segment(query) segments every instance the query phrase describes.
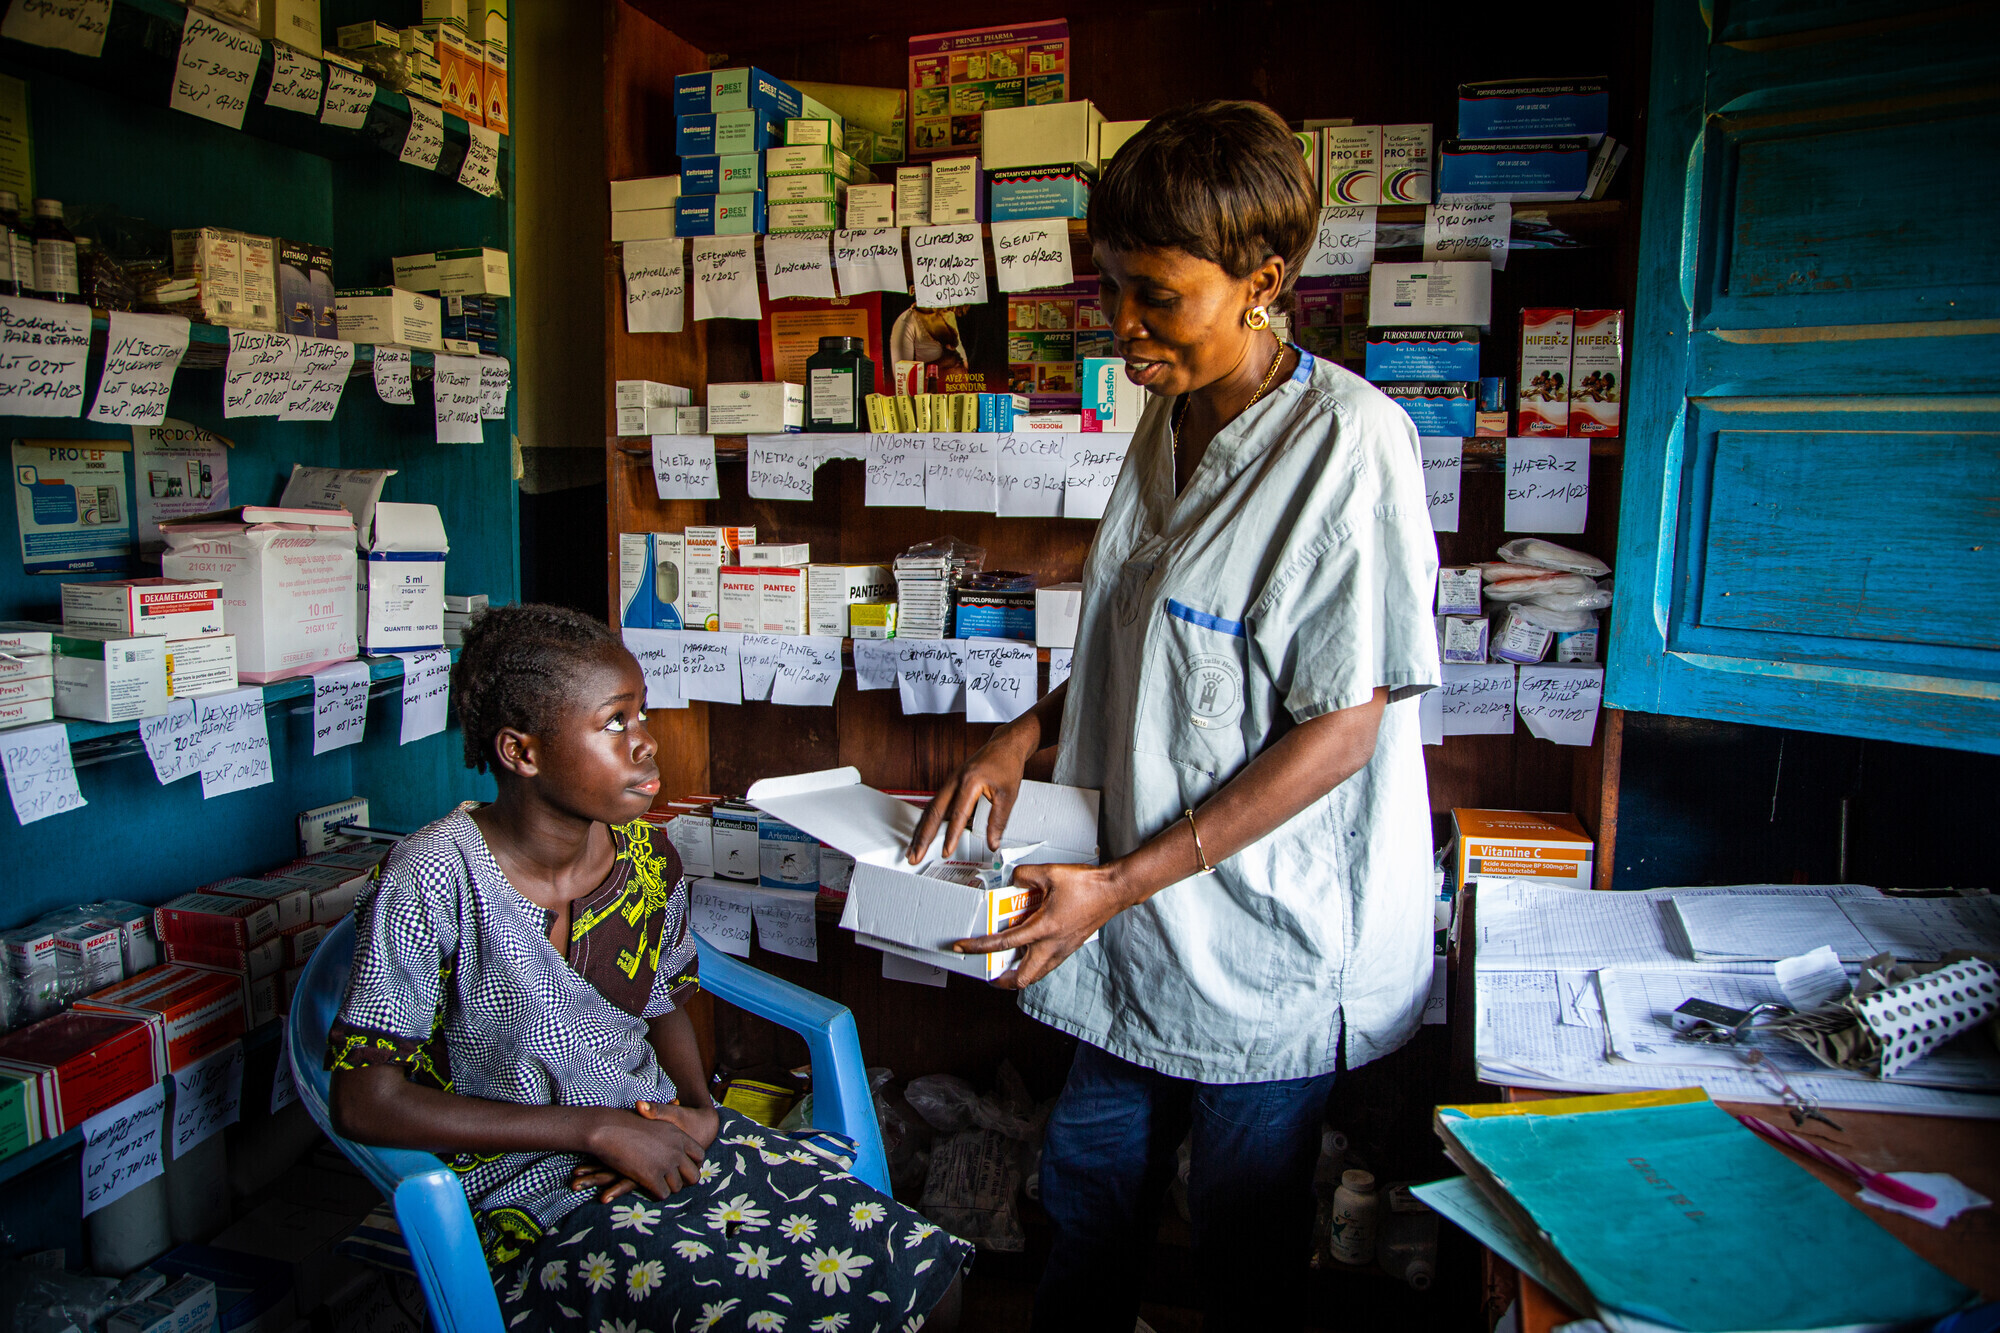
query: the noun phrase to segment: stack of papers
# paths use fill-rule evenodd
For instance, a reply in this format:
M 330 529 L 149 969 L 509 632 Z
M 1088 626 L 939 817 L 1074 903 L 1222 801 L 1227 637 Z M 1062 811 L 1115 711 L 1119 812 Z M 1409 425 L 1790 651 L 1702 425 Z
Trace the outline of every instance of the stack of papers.
M 1679 1040 L 1666 1018 L 1686 998 L 1704 998 L 1736 1008 L 1785 999 L 1778 961 L 1825 946 L 1881 952 L 1870 945 L 1894 938 L 1905 953 L 1979 944 L 1993 899 L 1894 900 L 1860 885 L 1801 886 L 1753 885 L 1728 888 L 1608 892 L 1553 888 L 1518 880 L 1485 880 L 1477 890 L 1475 1061 L 1480 1079 L 1492 1084 L 1599 1092 L 1698 1085 L 1717 1099 L 1773 1103 L 1784 1101 L 1777 1073 L 1752 1070 L 1728 1049 Z M 1756 1043 L 1793 1089 L 1827 1107 L 2000 1119 L 2000 1057 L 1977 1031 L 1899 1072 L 1891 1082 L 1826 1068 L 1793 1043 L 1767 1038 Z M 1781 938 L 1790 953 L 1776 952 L 1777 935 L 1753 944 L 1768 922 L 1796 920 L 1801 914 L 1844 925 L 1860 939 L 1792 934 Z M 1697 959 L 1694 933 L 1709 949 L 1709 957 Z

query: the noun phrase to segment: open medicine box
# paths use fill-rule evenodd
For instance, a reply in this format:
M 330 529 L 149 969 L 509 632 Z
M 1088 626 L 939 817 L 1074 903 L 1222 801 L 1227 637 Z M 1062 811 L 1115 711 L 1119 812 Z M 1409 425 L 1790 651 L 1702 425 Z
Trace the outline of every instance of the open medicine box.
M 859 943 L 983 980 L 994 980 L 1014 965 L 1016 950 L 986 955 L 953 953 L 949 947 L 954 940 L 993 933 L 1023 920 L 1037 905 L 1038 895 L 1008 886 L 984 888 L 935 877 L 946 861 L 995 864 L 1006 871 L 1027 864 L 1096 863 L 1099 792 L 1030 781 L 1023 782 L 999 852 L 988 851 L 985 838 L 986 805 L 982 803 L 959 846 L 946 855 L 938 838 L 919 867 L 911 867 L 903 856 L 921 818 L 921 808 L 861 783 L 857 769 L 847 767 L 759 781 L 745 798 L 753 806 L 853 857 L 856 863 L 840 923 Z
M 445 561 L 449 547 L 441 516 L 435 504 L 384 502 L 375 505 L 366 560 L 367 584 L 367 611 L 364 650 L 373 654 L 443 647 L 442 633 Z
M 1575 816 L 1569 813 L 1471 809 L 1453 809 L 1456 881 L 1461 887 L 1478 878 L 1521 878 L 1547 884 L 1584 889 L 1592 888 L 1594 844 Z

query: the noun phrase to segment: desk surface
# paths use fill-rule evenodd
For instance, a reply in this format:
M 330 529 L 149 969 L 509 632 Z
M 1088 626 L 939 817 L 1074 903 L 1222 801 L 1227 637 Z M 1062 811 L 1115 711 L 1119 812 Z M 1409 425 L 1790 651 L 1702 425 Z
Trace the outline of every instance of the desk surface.
M 1875 1170 L 1948 1172 L 1977 1192 L 2000 1203 L 2000 1121 L 1954 1119 L 1875 1112 L 1828 1111 L 1841 1133 L 1813 1120 L 1796 1130 L 1784 1108 L 1773 1105 L 1723 1102 L 1729 1112 L 1754 1116 L 1813 1140 Z M 1930 1263 L 1979 1292 L 1986 1301 L 2000 1299 L 2000 1212 L 1991 1206 L 1963 1213 L 1942 1231 L 1905 1215 L 1859 1203 L 1857 1184 L 1845 1175 L 1790 1150 L 1780 1149 Z M 1578 1316 L 1533 1280 L 1520 1275 L 1520 1333 L 1544 1333 Z M 1508 1101 L 1532 1101 L 1566 1094 L 1524 1089 L 1506 1089 Z

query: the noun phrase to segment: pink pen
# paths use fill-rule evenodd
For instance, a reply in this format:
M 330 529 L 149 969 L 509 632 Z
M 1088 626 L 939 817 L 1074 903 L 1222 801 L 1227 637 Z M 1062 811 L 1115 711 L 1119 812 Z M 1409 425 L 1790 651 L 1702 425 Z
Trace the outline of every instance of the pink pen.
M 1874 1171 L 1800 1136 L 1752 1116 L 1736 1115 L 1737 1119 L 1748 1128 L 1774 1142 L 1801 1152 L 1821 1163 L 1847 1174 L 1885 1198 L 1913 1207 L 1927 1209 L 1934 1207 L 1937 1201 L 1931 1196 L 1883 1173 Z

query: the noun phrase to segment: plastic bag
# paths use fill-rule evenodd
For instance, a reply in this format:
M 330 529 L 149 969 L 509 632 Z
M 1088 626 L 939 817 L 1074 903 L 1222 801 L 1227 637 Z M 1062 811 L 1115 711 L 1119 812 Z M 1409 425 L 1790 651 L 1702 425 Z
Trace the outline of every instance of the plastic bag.
M 928 1173 L 930 1145 L 934 1136 L 932 1129 L 892 1085 L 893 1071 L 882 1067 L 873 1067 L 867 1071 L 874 1104 L 882 1134 L 892 1192 L 898 1198 L 912 1197 L 921 1191 Z
M 1519 538 L 1502 545 L 1497 552 L 1503 560 L 1585 575 L 1595 578 L 1610 574 L 1610 567 L 1597 557 L 1538 538 Z
M 1016 1141 L 989 1129 L 969 1129 L 946 1136 L 935 1144 L 919 1210 L 949 1232 L 981 1248 L 1004 1252 L 1019 1252 L 1026 1247 L 1016 1203 L 1022 1180 L 1021 1147 Z
M 961 1132 L 974 1127 L 972 1108 L 979 1099 L 978 1093 L 968 1081 L 953 1075 L 935 1074 L 911 1079 L 904 1094 L 911 1107 L 934 1129 L 943 1133 Z
M 1610 585 L 1592 585 L 1587 592 L 1539 592 L 1521 600 L 1523 604 L 1539 607 L 1552 611 L 1583 612 L 1607 609 L 1612 605 L 1613 598 Z
M 1548 577 L 1561 572 L 1533 565 L 1497 561 L 1478 563 L 1473 566 L 1481 571 L 1482 583 L 1489 584 L 1514 579 Z
M 1572 632 L 1592 627 L 1596 618 L 1587 611 L 1554 609 L 1531 602 L 1519 602 L 1509 608 L 1509 617 L 1517 617 L 1541 628 L 1554 632 Z
M 1556 574 L 1550 576 L 1504 580 L 1486 584 L 1483 589 L 1483 595 L 1490 600 L 1503 603 L 1557 595 L 1578 595 L 1595 591 L 1595 584 L 1589 579 L 1577 574 Z

